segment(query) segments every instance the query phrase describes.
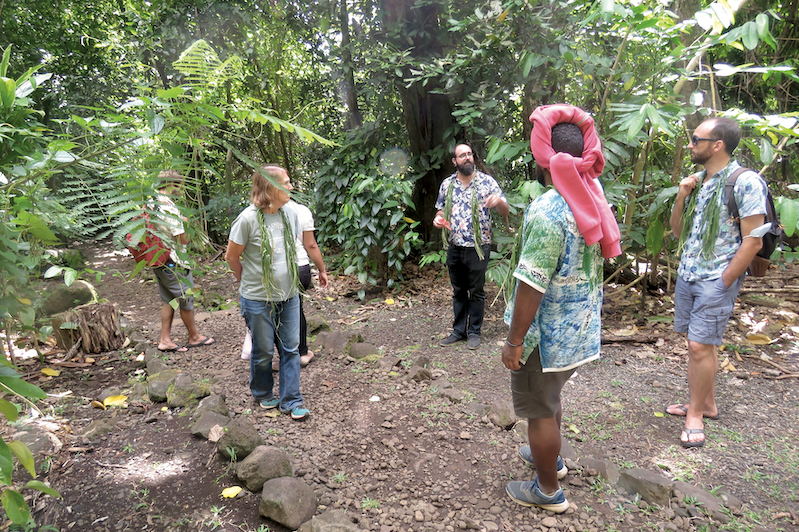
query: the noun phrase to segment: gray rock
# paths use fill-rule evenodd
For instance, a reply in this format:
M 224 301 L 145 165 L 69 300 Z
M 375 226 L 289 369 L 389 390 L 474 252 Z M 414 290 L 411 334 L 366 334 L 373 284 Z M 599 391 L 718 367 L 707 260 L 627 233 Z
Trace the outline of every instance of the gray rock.
M 229 416 L 229 410 L 225 402 L 225 398 L 223 396 L 216 394 L 212 394 L 202 399 L 199 403 L 192 417 L 193 419 L 197 419 L 205 412 L 215 412 L 224 416 Z
M 321 331 L 330 331 L 331 328 L 325 318 L 317 314 L 306 314 L 306 330 L 308 335 L 312 335 L 317 334 Z
M 438 378 L 431 382 L 429 386 L 430 389 L 440 391 L 452 387 L 451 383 L 445 378 Z M 421 365 L 422 364 L 416 364 Z
M 668 505 L 671 495 L 673 487 L 673 482 L 665 477 L 647 470 L 637 468 L 625 470 L 620 473 L 618 485 L 627 490 L 629 494 L 637 493 L 646 501 L 664 506 Z
M 51 316 L 90 302 L 97 301 L 97 295 L 93 286 L 87 282 L 82 280 L 77 280 L 71 286 L 60 285 L 51 290 L 48 290 L 49 294 L 42 304 L 41 309 L 42 314 L 46 316 Z
M 248 490 L 255 492 L 260 491 L 266 481 L 282 477 L 292 477 L 294 473 L 289 455 L 285 452 L 276 447 L 268 445 L 262 445 L 257 447 L 245 458 L 235 466 L 235 472 L 237 477 L 244 482 Z
M 153 403 L 164 402 L 167 400 L 167 391 L 174 380 L 180 372 L 175 369 L 168 369 L 155 374 L 149 374 L 151 375 L 148 379 L 148 397 Z
M 356 342 L 351 345 L 349 351 L 349 355 L 358 360 L 364 359 L 364 358 L 375 355 L 379 355 L 379 350 L 373 345 L 368 343 L 362 342 Z
M 392 356 L 383 356 L 380 360 L 376 361 L 375 365 L 377 369 L 384 371 L 390 371 L 401 364 L 402 360 L 398 357 Z
M 103 402 L 106 398 L 118 395 L 122 395 L 121 388 L 112 386 L 103 390 L 98 396 L 97 399 L 99 402 Z
M 336 509 L 327 511 L 302 524 L 299 528 L 297 532 L 359 532 L 361 529 L 349 519 L 346 512 L 340 509 Z
M 114 420 L 110 419 L 101 419 L 91 422 L 84 432 L 80 435 L 83 441 L 92 441 L 113 430 L 116 424 Z
M 724 506 L 722 501 L 703 489 L 681 481 L 674 482 L 674 489 L 680 491 L 688 496 L 696 499 L 700 511 L 707 513 L 711 517 L 723 523 L 730 522 L 730 517 L 724 510 Z
M 213 411 L 206 411 L 201 414 L 199 418 L 190 428 L 192 435 L 208 439 L 211 429 L 217 425 L 224 427 L 230 422 L 230 418 L 226 416 Z
M 413 365 L 408 371 L 407 379 L 419 382 L 432 379 L 432 374 L 430 370 L 426 368 L 419 366 Z
M 297 530 L 302 524 L 310 520 L 316 512 L 317 506 L 317 499 L 313 489 L 299 479 L 287 477 L 280 477 L 265 482 L 259 507 L 260 515 L 273 520 L 293 530 Z
M 465 414 L 480 417 L 487 415 L 490 410 L 489 406 L 482 403 L 476 402 L 471 402 L 462 409 Z
M 351 334 L 341 331 L 320 331 L 313 344 L 312 350 L 321 354 L 345 354 L 348 350 L 348 346 L 359 341 L 362 342 L 363 338 L 358 334 Z
M 518 419 L 515 414 L 511 400 L 505 398 L 496 400 L 492 405 L 488 417 L 489 419 L 494 425 L 504 429 L 508 429 L 516 423 Z
M 259 446 L 264 445 L 265 442 L 252 423 L 243 418 L 236 418 L 228 424 L 226 432 L 217 443 L 217 448 L 218 452 L 227 458 L 231 458 L 230 449 L 234 452 L 237 460 L 241 460 L 253 452 L 253 450 Z
M 561 435 L 561 445 L 560 456 L 565 460 L 578 460 L 578 456 L 577 453 L 572 446 L 569 440 L 565 436 Z
M 210 385 L 207 383 L 201 383 L 196 381 L 194 376 L 188 373 L 183 372 L 178 374 L 166 392 L 167 400 L 167 404 L 171 407 L 184 407 L 196 404 L 203 398 L 210 394 Z
M 438 391 L 440 396 L 449 399 L 453 403 L 458 403 L 462 402 L 465 397 L 465 393 L 461 391 L 454 388 L 447 388 Z
M 615 485 L 619 481 L 620 475 L 618 468 L 615 464 L 607 460 L 600 460 L 587 457 L 583 457 L 578 461 L 586 468 L 590 468 L 596 470 L 601 477 L 610 483 Z
M 53 442 L 50 438 L 47 431 L 34 427 L 33 427 L 13 435 L 13 440 L 18 440 L 25 444 L 34 456 L 45 454 L 51 454 L 54 450 Z
M 154 375 L 170 369 L 169 364 L 165 361 L 159 358 L 155 357 L 151 357 L 148 361 L 147 359 L 145 364 L 146 370 L 149 375 Z M 156 351 L 158 350 L 154 349 Z
M 424 355 L 421 355 L 414 361 L 413 365 L 419 366 L 424 368 L 428 368 L 431 366 L 432 362 L 430 358 Z

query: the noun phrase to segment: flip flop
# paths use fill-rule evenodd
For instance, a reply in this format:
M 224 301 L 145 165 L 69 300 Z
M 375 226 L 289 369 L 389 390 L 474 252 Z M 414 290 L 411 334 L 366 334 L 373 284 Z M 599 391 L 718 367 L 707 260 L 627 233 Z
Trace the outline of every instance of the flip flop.
M 688 407 L 684 403 L 683 405 L 675 406 L 675 409 L 683 413 L 677 414 L 670 412 L 668 412 L 668 408 L 671 404 L 664 408 L 664 413 L 670 415 L 677 417 L 683 417 L 687 416 Z M 709 416 L 703 414 L 703 418 L 713 420 L 720 420 L 720 412 L 715 416 Z
M 161 352 L 167 353 L 178 352 L 186 352 L 188 349 L 184 346 L 177 346 L 174 348 L 170 348 L 164 349 L 159 348 L 157 349 Z
M 210 337 L 206 337 L 205 339 L 195 344 L 187 344 L 186 347 L 189 348 L 193 348 L 200 347 L 206 345 L 210 345 L 216 342 L 215 341 L 214 339 Z
M 701 434 L 704 436 L 704 429 L 693 429 L 685 427 L 682 431 L 686 433 L 687 438 L 689 438 L 689 441 L 683 441 L 680 438 L 681 445 L 685 448 L 694 448 L 703 447 L 705 440 L 704 438 L 700 441 L 690 441 L 690 435 L 695 434 Z

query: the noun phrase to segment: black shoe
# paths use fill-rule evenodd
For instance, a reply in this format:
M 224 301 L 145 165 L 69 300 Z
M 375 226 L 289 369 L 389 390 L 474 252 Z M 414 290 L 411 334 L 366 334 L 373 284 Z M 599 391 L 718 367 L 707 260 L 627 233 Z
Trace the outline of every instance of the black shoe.
M 445 339 L 441 340 L 440 345 L 442 346 L 446 346 L 454 344 L 465 340 L 465 338 L 460 336 L 453 332 Z
M 468 337 L 468 345 L 469 349 L 474 350 L 478 348 L 481 344 L 481 337 L 476 335 L 472 335 Z

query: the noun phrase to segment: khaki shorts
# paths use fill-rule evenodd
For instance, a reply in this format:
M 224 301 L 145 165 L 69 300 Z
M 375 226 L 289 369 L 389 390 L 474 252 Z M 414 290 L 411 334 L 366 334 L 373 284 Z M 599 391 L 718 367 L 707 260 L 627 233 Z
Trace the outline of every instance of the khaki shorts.
M 539 351 L 537 346 L 530 355 L 526 363 L 518 370 L 511 370 L 511 384 L 512 396 L 515 414 L 521 418 L 533 419 L 544 418 L 554 418 L 561 407 L 560 393 L 564 385 L 575 371 L 575 369 L 543 373 L 540 361 Z
M 193 288 L 193 277 L 191 271 L 187 269 L 164 266 L 162 267 L 154 268 L 153 272 L 157 280 L 160 297 L 164 303 L 168 303 L 174 299 L 178 300 L 180 310 L 193 310 L 193 304 L 194 300 L 193 296 L 187 296 L 187 292 Z

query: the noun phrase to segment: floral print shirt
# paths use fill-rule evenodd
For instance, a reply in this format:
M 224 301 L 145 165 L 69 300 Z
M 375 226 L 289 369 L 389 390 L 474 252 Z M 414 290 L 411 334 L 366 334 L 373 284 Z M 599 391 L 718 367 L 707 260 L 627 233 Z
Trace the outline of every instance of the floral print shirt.
M 472 228 L 472 195 L 476 191 L 478 195 L 480 230 L 482 237 L 482 244 L 491 244 L 492 221 L 489 210 L 485 206 L 485 200 L 490 194 L 495 194 L 505 201 L 505 197 L 499 186 L 493 177 L 475 169 L 474 177 L 467 187 L 463 187 L 461 181 L 457 179 L 457 172 L 442 181 L 435 207 L 438 210 L 444 211 L 446 198 L 450 183 L 454 180 L 451 215 L 449 220 L 451 228 L 449 235 L 449 243 L 457 246 L 474 247 L 474 232 Z
M 516 289 L 522 281 L 544 295 L 525 338 L 522 359 L 525 363 L 535 347 L 539 347 L 543 372 L 565 371 L 600 357 L 601 309 L 602 305 L 603 261 L 599 243 L 587 246 L 577 226 L 573 213 L 564 199 L 556 190 L 552 189 L 533 201 L 527 208 L 522 229 L 519 262 L 513 274 L 517 280 Z M 511 324 L 516 294 L 515 290 L 504 316 L 506 324 Z
M 742 241 L 739 225 L 733 221 L 724 199 L 723 188 L 731 174 L 741 166 L 734 159 L 723 169 L 701 185 L 690 232 L 685 244 L 678 269 L 678 275 L 688 282 L 713 280 L 720 278 L 741 245 Z M 755 171 L 746 171 L 739 176 L 734 187 L 734 194 L 741 218 L 766 213 L 767 185 Z M 702 252 L 702 243 L 701 214 L 712 197 L 717 186 L 721 186 L 722 190 L 717 197 L 719 204 L 719 232 L 716 238 L 712 257 L 705 257 Z M 698 174 L 702 181 L 706 176 L 706 170 Z

